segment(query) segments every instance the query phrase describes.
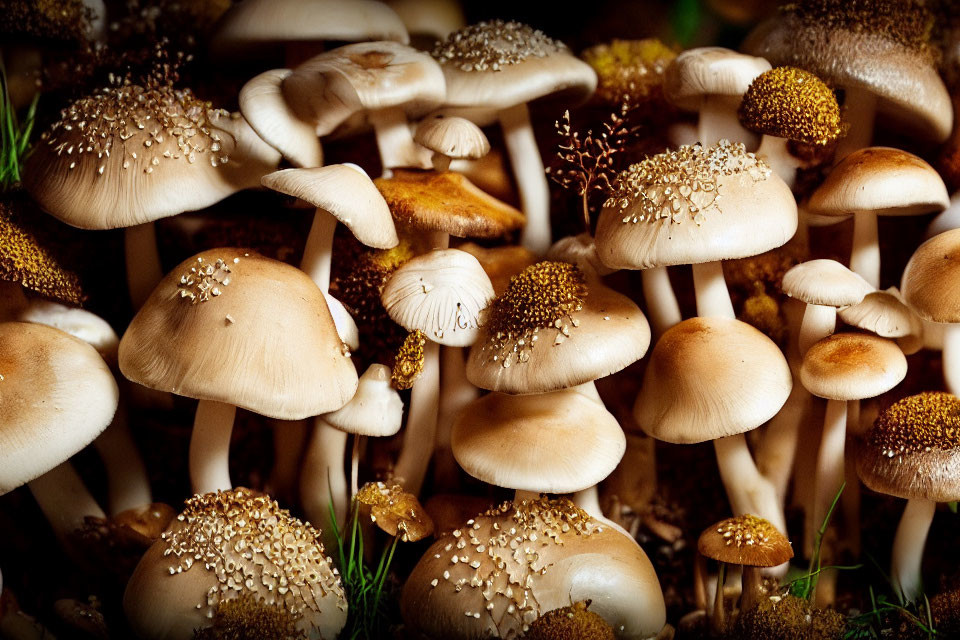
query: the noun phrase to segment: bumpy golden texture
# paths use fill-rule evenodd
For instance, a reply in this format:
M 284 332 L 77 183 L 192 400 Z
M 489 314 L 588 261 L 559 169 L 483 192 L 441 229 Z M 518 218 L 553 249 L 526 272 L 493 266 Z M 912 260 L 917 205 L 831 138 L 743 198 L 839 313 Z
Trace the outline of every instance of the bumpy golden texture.
M 446 40 L 437 44 L 430 54 L 442 65 L 451 65 L 462 71 L 468 72 L 481 71 L 499 71 L 504 67 L 520 63 L 529 58 L 536 57 L 542 58 L 557 52 L 566 50 L 565 45 L 548 37 L 542 32 L 522 23 L 497 19 L 468 26 L 449 34 Z
M 426 336 L 421 330 L 415 330 L 407 335 L 395 358 L 391 379 L 393 386 L 399 390 L 410 389 L 422 373 L 424 365 L 424 349 L 426 342 Z
M 197 630 L 194 635 L 194 640 L 304 640 L 308 637 L 303 629 L 298 629 L 296 623 L 300 617 L 274 604 L 267 604 L 255 598 L 247 592 L 234 599 L 221 601 L 214 610 L 212 626 Z
M 794 555 L 787 538 L 767 520 L 748 514 L 722 520 L 703 531 L 698 541 L 698 550 L 703 556 L 726 563 L 757 567 L 775 566 L 787 561 Z
M 622 40 L 616 39 L 607 44 L 596 45 L 585 50 L 580 56 L 594 69 L 598 77 L 598 84 L 594 97 L 601 102 L 612 105 L 618 105 L 626 98 L 631 104 L 638 105 L 653 101 L 662 101 L 662 86 L 666 68 L 677 55 L 675 51 L 655 38 L 638 40 Z
M 80 305 L 86 298 L 77 275 L 63 267 L 46 248 L 41 245 L 36 235 L 23 224 L 25 218 L 8 203 L 0 201 L 0 280 L 15 282 L 46 297 L 70 304 Z
M 403 486 L 395 485 L 389 486 L 382 482 L 369 482 L 360 489 L 355 498 L 364 511 L 369 511 L 370 518 L 382 530 L 391 535 L 399 535 L 403 542 L 415 542 L 433 534 L 434 524 L 432 519 L 414 495 L 403 490 Z
M 91 18 L 91 13 L 82 0 L 0 0 L 0 35 L 6 36 L 57 40 L 78 41 L 83 40 Z
M 814 74 L 794 67 L 779 67 L 763 73 L 753 80 L 743 97 L 738 112 L 739 119 L 745 127 L 756 132 L 804 143 L 824 146 L 836 140 L 841 132 L 840 110 L 835 96 L 831 89 Z
M 528 640 L 613 640 L 615 636 L 613 630 L 601 616 L 588 610 L 589 602 L 577 602 L 570 606 L 553 610 L 546 613 L 535 620 L 524 637 Z
M 960 447 L 960 398 L 946 392 L 926 392 L 905 398 L 892 405 L 878 417 L 868 435 L 868 443 L 890 457 L 933 449 L 946 450 L 954 450 Z
M 732 640 L 838 640 L 844 637 L 846 622 L 843 615 L 833 609 L 817 609 L 804 599 L 788 595 L 761 599 L 756 606 L 739 614 L 728 637 Z
M 773 537 L 781 535 L 771 523 L 764 519 L 749 514 L 745 514 L 725 520 L 714 527 L 721 536 L 727 546 L 734 546 L 738 547 L 767 544 Z

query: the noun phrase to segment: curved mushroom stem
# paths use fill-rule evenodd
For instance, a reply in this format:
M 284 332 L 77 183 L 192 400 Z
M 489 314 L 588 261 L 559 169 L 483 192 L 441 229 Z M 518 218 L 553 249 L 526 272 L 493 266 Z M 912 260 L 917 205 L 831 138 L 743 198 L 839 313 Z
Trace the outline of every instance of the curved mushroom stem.
M 735 142 L 745 142 L 749 148 L 753 146 L 756 136 L 747 130 L 740 124 L 737 114 L 737 106 L 739 98 L 733 101 L 726 97 L 707 95 L 702 98 L 699 114 L 697 133 L 699 141 L 705 146 L 713 145 L 723 138 Z
M 794 464 L 800 427 L 807 414 L 811 397 L 809 393 L 800 383 L 795 381 L 787 400 L 779 412 L 770 422 L 756 452 L 756 461 L 759 472 L 773 484 L 781 505 L 785 504 L 787 491 Z
M 419 494 L 435 446 L 438 417 L 439 389 L 439 349 L 440 345 L 428 339 L 424 348 L 424 361 L 423 372 L 414 384 L 411 393 L 410 405 L 402 449 L 395 468 L 395 475 L 401 479 L 405 490 L 415 495 Z
M 438 426 L 434 459 L 434 485 L 441 491 L 451 491 L 455 489 L 459 480 L 458 466 L 452 453 L 451 440 L 452 425 L 458 413 L 467 405 L 479 396 L 479 390 L 467 380 L 465 369 L 464 348 L 446 347 L 441 348 L 440 359 L 441 378 L 438 417 Z
M 742 583 L 740 607 L 741 613 L 747 611 L 758 602 L 763 591 L 761 571 L 757 567 L 742 566 Z
M 713 261 L 705 263 L 692 265 L 694 286 L 696 301 L 697 315 L 703 317 L 725 317 L 733 319 L 736 317 L 725 281 L 721 261 Z
M 66 461 L 37 478 L 28 483 L 28 487 L 47 519 L 61 544 L 68 545 L 70 537 L 81 528 L 86 517 L 106 518 L 105 514 L 89 492 L 70 462 Z
M 329 291 L 333 241 L 337 220 L 332 214 L 321 208 L 317 208 L 310 229 L 300 266 L 302 271 L 306 272 L 320 289 L 325 293 Z
M 543 163 L 530 121 L 529 111 L 526 104 L 520 104 L 500 111 L 499 118 L 521 202 L 521 208 L 526 217 L 526 224 L 521 237 L 521 244 L 538 256 L 544 255 L 551 245 L 550 202 L 549 188 Z
M 19 317 L 23 311 L 28 305 L 28 301 L 19 283 L 0 280 L 0 322 L 4 322 L 13 320 Z
M 799 349 L 801 355 L 805 354 L 810 347 L 817 342 L 833 334 L 836 327 L 837 312 L 835 307 L 812 304 L 806 304 L 799 334 Z
M 654 336 L 660 336 L 670 328 L 681 321 L 682 317 L 677 299 L 669 279 L 668 267 L 663 266 L 641 270 L 641 278 L 644 296 L 647 308 L 647 314 L 650 321 Z
M 873 288 L 879 288 L 880 278 L 880 257 L 877 220 L 877 216 L 874 212 L 866 211 L 859 211 L 854 213 L 853 244 L 850 261 L 850 269 L 863 277 Z
M 269 419 L 268 423 L 272 431 L 274 450 L 274 460 L 269 483 L 271 496 L 282 501 L 294 501 L 303 453 L 307 440 L 307 422 L 303 420 L 292 421 Z
M 694 579 L 694 586 L 695 606 L 697 610 L 707 611 L 707 594 L 708 590 L 707 583 L 706 558 L 696 550 L 695 552 Z
M 135 310 L 139 310 L 150 294 L 163 277 L 163 273 L 156 241 L 155 225 L 152 221 L 125 228 L 124 238 L 128 288 L 132 305 Z
M 892 554 L 891 581 L 902 602 L 906 603 L 914 601 L 922 591 L 921 563 L 927 536 L 935 514 L 936 503 L 929 500 L 915 498 L 909 500 L 902 516 L 895 535 Z
M 142 458 L 130 433 L 125 397 L 121 395 L 117 411 L 112 422 L 93 443 L 103 462 L 107 476 L 109 510 L 111 515 L 116 515 L 126 510 L 140 508 L 153 502 L 149 478 Z
M 711 629 L 715 632 L 722 632 L 725 626 L 724 588 L 726 569 L 725 563 L 719 563 L 714 604 L 712 616 L 710 616 Z
M 443 172 L 448 171 L 452 160 L 450 157 L 438 152 L 434 152 L 431 157 L 432 166 L 435 172 Z
M 794 156 L 789 152 L 787 139 L 768 135 L 764 135 L 756 154 L 764 159 L 770 166 L 774 172 L 778 176 L 792 189 L 795 183 L 797 169 L 803 165 L 802 161 Z
M 406 115 L 401 107 L 390 107 L 383 109 L 368 111 L 368 118 L 374 129 L 382 165 L 384 178 L 392 175 L 391 169 L 401 167 L 409 167 L 425 169 L 431 165 L 424 163 L 426 150 L 420 151 L 421 147 L 414 142 Z
M 346 449 L 347 433 L 334 428 L 321 417 L 315 417 L 314 422 L 314 430 L 301 471 L 300 482 L 301 501 L 307 520 L 322 531 L 324 543 L 334 540 L 330 511 L 331 503 L 339 527 L 343 529 L 348 513 L 349 501 L 347 495 L 348 489 L 344 464 L 344 456 Z
M 819 448 L 815 478 L 816 501 L 814 505 L 814 524 L 817 528 L 822 525 L 833 501 L 844 480 L 844 455 L 846 435 L 847 406 L 845 401 L 828 400 L 824 421 L 824 428 Z
M 942 364 L 947 390 L 955 395 L 960 394 L 960 324 L 948 324 L 944 326 L 943 341 Z
M 840 139 L 837 145 L 835 153 L 835 162 L 839 162 L 845 157 L 858 150 L 869 146 L 872 142 L 877 100 L 875 94 L 869 91 L 855 87 L 844 87 L 844 121 L 850 124 L 847 135 Z
M 192 490 L 196 494 L 204 494 L 220 490 L 226 491 L 232 488 L 229 470 L 229 450 L 236 409 L 234 405 L 208 400 L 200 400 L 196 411 L 189 452 L 189 466 Z
M 600 504 L 597 486 L 594 485 L 586 489 L 574 493 L 572 497 L 573 503 L 580 508 L 596 519 L 605 522 L 609 521 L 603 514 Z

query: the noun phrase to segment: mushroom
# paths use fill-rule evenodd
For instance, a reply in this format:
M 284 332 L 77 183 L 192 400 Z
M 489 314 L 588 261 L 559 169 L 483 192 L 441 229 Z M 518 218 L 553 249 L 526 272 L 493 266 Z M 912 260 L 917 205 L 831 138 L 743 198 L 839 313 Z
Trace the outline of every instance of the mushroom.
M 401 19 L 411 37 L 411 44 L 419 49 L 427 51 L 433 48 L 436 42 L 445 39 L 450 33 L 466 26 L 463 9 L 457 0 L 387 0 L 387 4 Z
M 354 496 L 359 510 L 369 517 L 380 529 L 396 539 L 406 542 L 415 542 L 430 536 L 434 530 L 434 524 L 429 514 L 413 494 L 404 491 L 400 485 L 388 486 L 382 482 L 371 482 L 364 485 Z
M 415 142 L 433 152 L 432 161 L 434 170 L 438 172 L 448 171 L 452 159 L 479 159 L 489 152 L 490 144 L 480 128 L 467 119 L 454 116 L 445 116 L 440 113 L 425 118 L 418 124 L 414 137 Z
M 839 318 L 846 324 L 875 334 L 881 337 L 895 339 L 905 355 L 914 355 L 921 347 L 920 339 L 923 331 L 922 322 L 905 303 L 897 287 L 891 287 L 884 291 L 870 292 L 860 303 L 842 308 L 838 311 Z
M 597 255 L 596 246 L 593 238 L 587 231 L 574 236 L 567 236 L 552 244 L 546 255 L 546 260 L 567 262 L 576 265 L 582 272 L 597 276 L 606 276 L 616 272 L 602 263 Z M 677 314 L 679 322 L 679 309 Z

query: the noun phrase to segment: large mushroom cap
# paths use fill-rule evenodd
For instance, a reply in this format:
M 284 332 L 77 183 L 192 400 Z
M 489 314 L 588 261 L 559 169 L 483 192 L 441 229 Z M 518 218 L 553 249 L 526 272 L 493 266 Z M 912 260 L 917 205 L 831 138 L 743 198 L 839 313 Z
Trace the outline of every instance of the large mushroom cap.
M 899 400 L 884 411 L 864 437 L 858 450 L 857 467 L 859 477 L 869 488 L 885 494 L 908 499 L 916 498 L 940 502 L 960 500 L 960 399 L 951 394 L 940 392 L 925 392 Z
M 842 131 L 839 105 L 832 90 L 814 74 L 792 67 L 779 67 L 762 73 L 753 80 L 743 97 L 738 110 L 741 125 L 755 132 L 805 143 L 823 146 L 836 140 Z
M 118 403 L 118 387 L 106 364 L 92 346 L 60 330 L 43 325 L 19 322 L 0 323 L 0 496 L 40 476 L 63 462 L 92 442 L 111 422 Z
M 643 386 L 634 408 L 634 415 L 639 425 L 646 433 L 659 440 L 676 443 L 697 443 L 746 432 L 758 427 L 775 415 L 786 401 L 792 387 L 792 377 L 786 360 L 775 343 L 752 326 L 736 320 L 719 317 L 699 317 L 685 320 L 666 331 L 653 349 L 645 374 Z
M 649 157 L 619 174 L 599 217 L 596 234 L 597 253 L 604 264 L 615 269 L 642 269 L 658 266 L 700 263 L 753 256 L 783 245 L 795 234 L 798 220 L 796 202 L 788 186 L 761 160 L 746 151 L 743 144 L 721 140 L 715 145 L 704 147 L 700 145 L 686 146 Z
M 939 234 L 920 245 L 911 257 L 903 272 L 901 284 L 901 290 L 906 302 L 912 310 L 924 320 L 941 323 L 953 323 L 960 322 L 960 287 L 955 286 L 960 276 L 960 229 L 953 229 Z
M 305 273 L 294 267 L 236 247 L 207 250 L 183 262 L 163 279 L 130 324 L 120 343 L 119 364 L 124 376 L 144 386 L 189 397 L 232 404 L 274 418 L 296 420 L 340 409 L 354 394 L 359 382 L 348 352 L 339 337 L 322 293 Z
M 794 266 L 785 273 L 782 280 L 782 289 L 784 293 L 805 303 L 824 306 L 839 307 L 857 304 L 874 291 L 873 287 L 861 276 L 835 260 L 823 259 L 814 259 Z
M 747 514 L 722 520 L 704 530 L 698 541 L 698 551 L 705 557 L 729 564 L 756 567 L 775 567 L 793 558 L 792 546 L 785 536 L 766 520 L 756 516 Z
M 519 396 L 491 393 L 469 404 L 458 416 L 451 434 L 452 450 L 460 466 L 472 476 L 488 483 L 508 488 L 535 492 L 570 493 L 583 490 L 600 482 L 616 468 L 626 449 L 625 436 L 616 419 L 598 402 L 572 388 L 550 393 Z
M 681 52 L 667 67 L 663 86 L 664 94 L 671 103 L 687 111 L 695 111 L 700 108 L 702 99 L 707 96 L 722 96 L 738 102 L 755 78 L 762 73 L 770 70 L 770 63 L 765 59 L 747 55 L 719 47 L 701 47 Z
M 840 333 L 824 338 L 810 347 L 804 356 L 800 372 L 800 378 L 805 388 L 815 395 L 825 398 L 845 401 L 875 397 L 890 390 L 903 380 L 907 371 L 907 361 L 902 351 L 893 341 L 873 335 L 858 333 Z

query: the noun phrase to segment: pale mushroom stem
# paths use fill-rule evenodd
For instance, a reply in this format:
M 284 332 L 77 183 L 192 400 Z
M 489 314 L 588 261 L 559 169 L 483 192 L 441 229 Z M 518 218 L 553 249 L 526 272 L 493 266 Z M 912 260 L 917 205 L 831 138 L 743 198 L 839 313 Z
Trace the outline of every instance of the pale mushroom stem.
M 0 322 L 8 321 L 16 319 L 28 305 L 28 301 L 19 283 L 0 280 Z
M 879 288 L 880 280 L 880 256 L 877 221 L 877 215 L 870 211 L 859 211 L 854 213 L 853 243 L 850 261 L 850 269 L 860 275 L 874 288 Z
M 960 324 L 948 324 L 943 326 L 943 341 L 942 364 L 947 390 L 954 395 L 960 395 Z
M 755 153 L 763 158 L 776 174 L 792 189 L 796 180 L 797 169 L 803 165 L 801 160 L 792 155 L 789 151 L 787 139 L 768 135 L 764 135 L 761 140 L 761 144 Z
M 195 494 L 204 494 L 220 490 L 224 491 L 233 489 L 229 471 L 229 448 L 236 412 L 234 405 L 208 400 L 200 400 L 196 411 L 189 452 L 189 466 L 192 489 Z
M 411 391 L 410 406 L 404 436 L 402 449 L 395 468 L 395 474 L 402 482 L 405 490 L 414 495 L 418 495 L 422 486 L 428 465 L 433 453 L 435 443 L 438 418 L 440 367 L 439 366 L 439 349 L 440 345 L 428 339 L 424 348 L 424 362 L 422 374 L 415 382 Z
M 467 380 L 463 348 L 445 347 L 440 352 L 441 377 L 437 435 L 434 459 L 434 485 L 442 490 L 453 490 L 456 486 L 459 478 L 458 467 L 452 452 L 451 433 L 453 422 L 460 411 L 479 396 L 479 390 Z
M 593 486 L 573 494 L 572 500 L 575 505 L 585 511 L 594 518 L 603 522 L 608 522 L 608 520 L 603 514 L 600 504 L 597 486 Z
M 414 142 L 406 115 L 401 107 L 392 107 L 383 109 L 368 111 L 368 118 L 374 129 L 385 178 L 392 174 L 391 169 L 401 167 L 427 168 L 424 162 L 424 152 L 418 151 L 418 145 Z
M 701 317 L 723 317 L 735 319 L 735 315 L 720 261 L 713 261 L 705 263 L 692 265 L 696 303 L 697 315 Z
M 73 534 L 81 528 L 86 517 L 105 518 L 105 514 L 89 492 L 71 463 L 68 460 L 28 483 L 31 492 L 61 543 L 67 542 Z
M 795 382 L 783 407 L 771 420 L 756 452 L 756 458 L 758 469 L 774 486 L 781 505 L 785 505 L 788 486 L 793 470 L 800 427 L 807 414 L 811 397 L 808 391 L 800 384 Z
M 521 244 L 538 256 L 544 255 L 551 245 L 550 204 L 549 188 L 543 163 L 530 121 L 529 111 L 526 104 L 520 104 L 501 111 L 499 117 L 506 147 L 518 189 L 522 210 L 526 217 L 526 224 L 521 237 Z
M 718 570 L 713 613 L 710 619 L 711 627 L 714 632 L 720 632 L 724 629 L 725 625 L 724 590 L 726 567 L 725 563 L 720 562 Z
M 936 503 L 925 499 L 915 498 L 909 500 L 899 523 L 894 540 L 892 555 L 891 580 L 902 602 L 906 603 L 914 601 L 922 591 L 921 564 L 927 536 L 935 514 Z
M 720 139 L 726 139 L 732 142 L 744 142 L 749 146 L 757 138 L 740 124 L 737 114 L 737 107 L 729 98 L 717 96 L 705 95 L 702 100 L 699 114 L 697 132 L 699 142 L 705 147 L 716 144 Z
M 876 110 L 877 98 L 872 92 L 854 87 L 844 87 L 845 98 L 843 106 L 843 120 L 850 125 L 846 135 L 838 141 L 835 153 L 835 163 L 839 162 L 852 153 L 860 149 L 870 146 L 872 140 Z
M 695 605 L 696 609 L 706 612 L 708 599 L 707 595 L 708 591 L 706 563 L 706 558 L 698 552 L 695 552 L 694 579 L 694 585 Z
M 843 515 L 842 520 L 844 531 L 844 535 L 840 541 L 844 548 L 848 549 L 854 557 L 859 557 L 860 553 L 861 532 L 860 523 L 861 489 L 856 467 L 855 456 L 845 456 L 844 465 L 844 478 L 845 486 L 840 502 Z M 847 404 L 847 425 L 846 430 L 848 443 L 863 433 L 860 423 L 861 419 L 861 400 L 849 400 Z
M 301 469 L 300 484 L 301 502 L 307 519 L 324 533 L 324 541 L 332 538 L 332 523 L 330 515 L 331 500 L 338 525 L 342 528 L 346 520 L 349 502 L 347 497 L 348 489 L 343 456 L 346 449 L 347 433 L 334 428 L 321 417 L 315 417 L 314 422 L 314 431 Z
M 353 438 L 351 458 L 351 471 L 350 494 L 351 499 L 356 496 L 359 490 L 359 466 L 361 447 L 364 436 L 354 433 Z
M 668 267 L 662 266 L 641 270 L 641 280 L 649 318 L 654 336 L 660 336 L 668 329 L 682 321 L 681 311 L 669 278 Z
M 833 334 L 836 327 L 837 312 L 835 307 L 812 304 L 806 304 L 799 334 L 799 349 L 801 355 L 805 354 L 810 347 L 817 342 Z
M 847 406 L 845 401 L 828 399 L 824 421 L 824 428 L 818 453 L 815 485 L 816 501 L 814 507 L 814 524 L 818 527 L 822 524 L 833 501 L 844 480 L 844 456 L 846 436 Z
M 125 399 L 121 395 L 117 411 L 112 422 L 94 441 L 94 445 L 104 464 L 107 477 L 108 503 L 111 515 L 116 515 L 124 511 L 145 506 L 153 502 L 151 489 L 145 465 L 129 430 L 127 409 Z
M 329 290 L 334 233 L 338 221 L 332 214 L 321 208 L 317 208 L 311 226 L 301 262 L 301 270 L 308 274 L 317 286 L 326 294 Z
M 163 277 L 163 273 L 156 241 L 155 225 L 152 221 L 125 228 L 125 254 L 129 295 L 134 309 L 140 308 Z
M 300 463 L 307 440 L 307 424 L 305 420 L 290 421 L 274 419 L 269 419 L 268 423 L 272 431 L 274 448 L 274 460 L 270 478 L 270 495 L 278 499 L 289 500 L 295 495 L 295 491 L 299 478 Z
M 763 590 L 761 571 L 756 567 L 742 566 L 742 582 L 740 608 L 741 613 L 747 611 L 757 603 Z

